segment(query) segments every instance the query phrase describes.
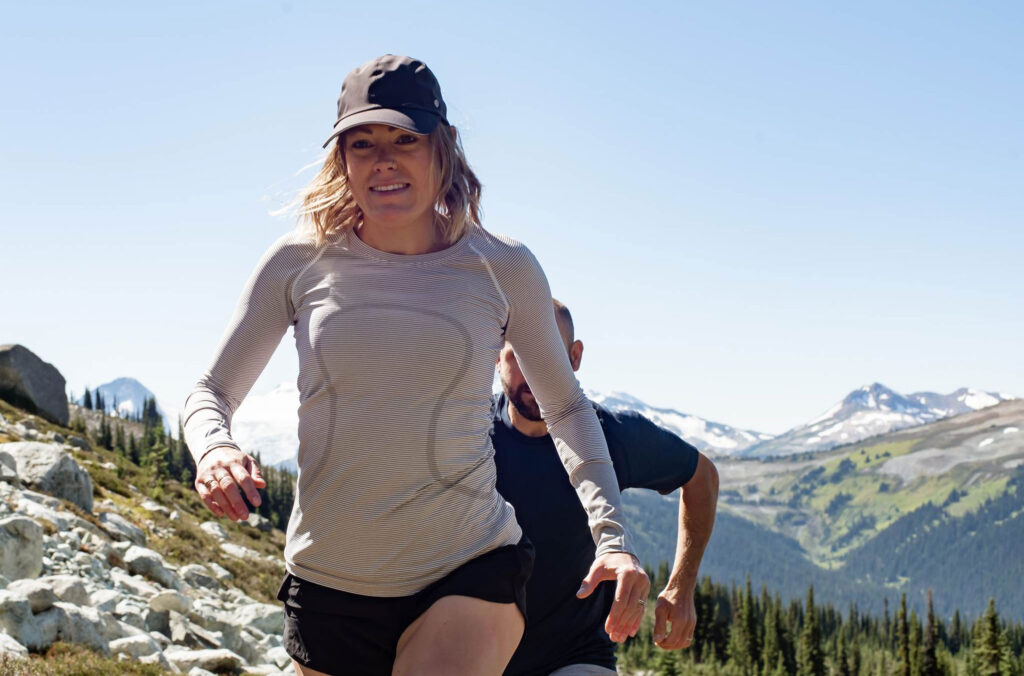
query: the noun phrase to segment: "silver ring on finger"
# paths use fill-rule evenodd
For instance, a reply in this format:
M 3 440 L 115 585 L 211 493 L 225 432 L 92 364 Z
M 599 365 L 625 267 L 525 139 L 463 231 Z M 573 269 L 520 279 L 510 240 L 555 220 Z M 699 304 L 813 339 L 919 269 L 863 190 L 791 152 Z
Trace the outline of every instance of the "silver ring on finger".
M 647 600 L 645 599 L 639 599 L 638 602 L 641 606 L 646 607 L 647 603 Z
M 212 478 L 204 482 L 208 490 L 212 491 L 218 487 L 219 483 L 217 479 Z

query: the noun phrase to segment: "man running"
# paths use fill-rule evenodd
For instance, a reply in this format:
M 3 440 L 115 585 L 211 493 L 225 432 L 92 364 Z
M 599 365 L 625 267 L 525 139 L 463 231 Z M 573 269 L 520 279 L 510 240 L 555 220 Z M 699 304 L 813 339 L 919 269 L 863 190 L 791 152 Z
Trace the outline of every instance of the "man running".
M 615 585 L 598 584 L 606 579 L 588 571 L 595 549 L 584 510 L 557 454 L 557 450 L 509 343 L 499 355 L 498 370 L 504 393 L 495 396 L 493 436 L 498 490 L 514 507 L 518 521 L 536 549 L 536 562 L 527 589 L 528 621 L 526 631 L 505 672 L 506 676 L 596 676 L 616 673 L 615 642 L 623 642 L 627 636 L 608 636 L 604 624 L 614 599 Z M 718 473 L 709 459 L 679 437 L 659 427 L 636 412 L 614 412 L 594 404 L 609 447 L 620 489 L 647 488 L 667 494 L 680 487 L 678 538 L 674 564 L 665 589 L 658 596 L 655 611 L 654 642 L 666 651 L 690 646 L 696 622 L 694 595 L 699 565 L 714 522 L 718 489 Z M 572 318 L 567 306 L 555 300 L 555 315 L 574 371 L 579 369 L 584 345 L 575 339 Z M 586 574 L 583 585 L 577 589 L 577 581 Z

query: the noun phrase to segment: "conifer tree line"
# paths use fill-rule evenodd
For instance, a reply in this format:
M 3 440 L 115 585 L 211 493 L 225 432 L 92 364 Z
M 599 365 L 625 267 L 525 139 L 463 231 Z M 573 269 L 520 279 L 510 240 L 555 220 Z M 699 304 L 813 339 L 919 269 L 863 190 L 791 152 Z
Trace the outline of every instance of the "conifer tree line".
M 895 617 L 890 619 L 887 603 L 882 618 L 862 614 L 854 603 L 843 613 L 830 604 L 816 604 L 812 585 L 803 603 L 796 599 L 784 605 L 778 594 L 771 595 L 763 585 L 759 594 L 753 593 L 749 575 L 745 587 L 719 585 L 706 576 L 697 587 L 695 601 L 698 620 L 691 647 L 684 651 L 663 651 L 652 643 L 653 624 L 649 620 L 619 650 L 620 669 L 627 672 L 651 672 L 664 675 L 693 674 L 720 676 L 1024 676 L 1024 625 L 1000 619 L 992 598 L 984 615 L 969 622 L 956 611 L 950 621 L 935 617 L 929 592 L 926 617 L 907 611 L 906 594 L 901 595 Z M 668 579 L 669 565 L 663 562 L 657 571 L 649 570 L 652 603 Z

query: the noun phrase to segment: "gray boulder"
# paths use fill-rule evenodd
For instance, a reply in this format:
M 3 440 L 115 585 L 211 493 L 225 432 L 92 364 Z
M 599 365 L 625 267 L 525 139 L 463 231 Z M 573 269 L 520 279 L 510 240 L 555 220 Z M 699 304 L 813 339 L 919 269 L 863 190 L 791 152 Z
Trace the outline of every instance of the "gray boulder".
M 124 561 L 132 574 L 139 574 L 157 582 L 167 588 L 181 590 L 181 583 L 176 574 L 167 567 L 161 555 L 154 551 L 141 547 L 133 545 L 125 552 Z
M 231 650 L 220 649 L 193 650 L 177 648 L 171 648 L 163 652 L 165 656 L 172 664 L 183 670 L 189 670 L 196 666 L 209 671 L 232 671 L 239 668 L 243 662 L 242 658 Z
M 238 607 L 232 615 L 235 625 L 241 627 L 254 627 L 265 633 L 280 634 L 284 631 L 284 614 L 282 606 L 274 604 L 252 603 Z
M 0 662 L 5 659 L 12 660 L 16 660 L 27 659 L 28 655 L 28 651 L 26 647 L 10 636 L 6 633 L 0 632 Z
M 209 569 L 200 564 L 188 564 L 179 569 L 180 576 L 190 585 L 195 588 L 216 589 L 220 587 L 220 584 Z
M 22 345 L 0 345 L 0 398 L 63 426 L 67 426 L 69 421 L 69 412 L 66 391 L 66 381 L 57 369 L 23 346 Z
M 23 645 L 31 649 L 43 647 L 39 628 L 33 616 L 29 599 L 23 595 L 13 591 L 0 590 L 0 632 L 7 634 Z
M 146 542 L 146 536 L 143 530 L 133 524 L 123 517 L 116 513 L 112 512 L 105 512 L 98 515 L 103 529 L 115 539 L 124 541 L 125 540 L 129 541 L 136 545 L 145 546 Z
M 41 527 L 35 520 L 22 516 L 10 516 L 0 520 L 0 574 L 11 580 L 37 577 L 42 569 L 43 547 L 43 532 Z
M 38 442 L 13 442 L 0 445 L 0 451 L 9 453 L 16 461 L 18 475 L 22 481 L 36 489 L 67 500 L 77 505 L 87 512 L 91 512 L 93 505 L 93 485 L 88 472 L 81 468 L 68 452 L 61 445 Z
M 83 581 L 80 577 L 72 575 L 53 575 L 40 578 L 38 581 L 49 586 L 60 601 L 80 606 L 90 606 L 90 595 Z
M 270 532 L 273 530 L 273 526 L 270 520 L 255 512 L 251 512 L 245 522 L 248 525 L 257 529 L 262 532 Z
M 51 608 L 58 599 L 50 585 L 39 579 L 22 579 L 15 581 L 8 585 L 7 590 L 21 594 L 28 598 L 33 613 L 37 614 Z
M 114 640 L 109 643 L 109 649 L 112 654 L 124 653 L 135 659 L 156 653 L 160 651 L 160 647 L 153 638 L 144 634 L 139 634 Z
M 191 601 L 185 596 L 177 591 L 169 590 L 159 592 L 148 600 L 148 604 L 151 609 L 155 611 L 173 611 L 183 614 L 188 613 L 191 608 Z
M 17 472 L 17 464 L 13 457 L 8 453 L 4 452 L 0 452 L 0 481 L 9 483 L 19 487 L 19 478 Z
M 105 655 L 109 654 L 108 649 L 109 640 L 105 636 L 107 629 L 107 623 L 98 611 L 92 608 L 85 608 L 62 602 L 58 602 L 51 608 L 35 617 L 40 626 L 56 627 L 56 637 L 51 641 L 48 630 L 46 638 L 51 643 L 55 640 L 85 645 Z
M 228 534 L 225 528 L 219 523 L 215 521 L 207 521 L 200 524 L 199 527 L 208 534 L 222 541 L 227 539 Z

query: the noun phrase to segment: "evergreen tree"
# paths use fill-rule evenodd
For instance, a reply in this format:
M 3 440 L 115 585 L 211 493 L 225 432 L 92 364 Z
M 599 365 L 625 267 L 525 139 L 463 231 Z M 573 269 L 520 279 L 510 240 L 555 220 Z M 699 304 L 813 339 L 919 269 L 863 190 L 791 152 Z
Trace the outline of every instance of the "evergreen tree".
M 123 424 L 119 422 L 116 426 L 114 440 L 114 446 L 117 451 L 124 455 L 126 451 L 125 444 L 126 444 L 125 435 Z
M 999 618 L 995 608 L 994 598 L 990 598 L 988 606 L 977 626 L 977 640 L 974 645 L 974 652 L 977 659 L 977 666 L 980 674 L 984 676 L 1003 676 L 1000 668 L 1001 656 Z
M 136 441 L 136 438 L 134 434 L 128 434 L 128 457 L 133 464 L 139 465 L 141 460 L 141 455 L 139 445 Z
M 680 676 L 681 672 L 680 670 L 678 652 L 674 651 L 659 650 L 659 654 L 655 662 L 657 671 L 658 676 Z
M 755 676 L 758 671 L 758 658 L 759 652 L 757 643 L 758 631 L 751 589 L 751 583 L 749 573 L 746 579 L 745 592 L 741 598 L 730 629 L 730 638 L 728 648 L 728 654 L 735 669 L 744 676 Z
M 83 407 L 89 410 L 93 410 L 93 401 L 92 396 L 89 389 L 86 386 L 83 398 Z
M 804 627 L 801 633 L 798 654 L 797 672 L 799 676 L 825 676 L 825 662 L 821 642 L 821 633 L 816 609 L 814 605 L 813 584 L 809 589 L 804 617 Z
M 896 619 L 897 641 L 897 647 L 899 660 L 896 673 L 899 676 L 911 676 L 910 644 L 909 629 L 906 604 L 906 595 L 904 592 L 901 596 L 899 612 Z
M 96 410 L 105 412 L 105 404 L 102 393 L 98 388 L 95 391 L 95 408 Z
M 840 632 L 836 657 L 836 668 L 833 673 L 837 676 L 851 676 L 850 668 L 847 651 L 847 645 L 845 633 Z
M 937 636 L 933 605 L 932 592 L 929 588 L 927 596 L 927 616 L 923 639 L 921 667 L 921 676 L 940 676 L 939 668 L 936 653 L 936 642 Z

